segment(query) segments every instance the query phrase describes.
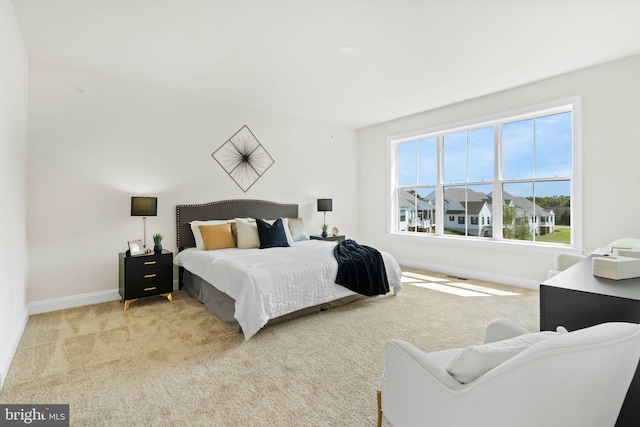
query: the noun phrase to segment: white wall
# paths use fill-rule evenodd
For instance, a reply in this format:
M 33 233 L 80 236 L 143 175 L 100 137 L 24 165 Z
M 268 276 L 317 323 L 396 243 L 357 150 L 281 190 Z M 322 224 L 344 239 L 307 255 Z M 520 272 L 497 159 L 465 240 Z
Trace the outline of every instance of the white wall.
M 27 201 L 27 177 L 26 164 L 27 140 L 28 56 L 14 14 L 10 0 L 0 0 L 0 222 L 2 229 L 0 236 L 0 270 L 2 274 L 0 281 L 0 389 L 3 383 L 27 318 L 26 282 L 27 260 L 26 221 Z
M 637 213 L 640 208 L 637 173 L 640 156 L 640 146 L 638 134 L 638 101 L 640 97 L 640 55 L 576 72 L 462 103 L 380 124 L 358 131 L 358 144 L 359 234 L 361 239 L 393 254 L 406 265 L 421 266 L 448 273 L 526 286 L 534 286 L 546 277 L 547 271 L 553 267 L 555 251 L 518 250 L 516 245 L 463 244 L 453 238 L 426 239 L 396 236 L 386 233 L 387 185 L 387 159 L 386 138 L 391 136 L 461 121 L 577 95 L 581 95 L 583 112 L 582 141 L 583 173 L 581 177 L 583 189 L 583 210 L 584 246 L 587 252 L 621 237 L 640 237 L 640 229 Z
M 30 69 L 28 162 L 29 298 L 32 302 L 118 289 L 118 253 L 126 250 L 128 240 L 143 238 L 142 218 L 130 216 L 130 196 L 144 194 L 158 197 L 158 216 L 147 218 L 147 241 L 152 243 L 151 234 L 158 232 L 164 234 L 163 247 L 176 252 L 175 206 L 233 198 L 263 199 L 300 205 L 300 212 L 311 234 L 320 234 L 323 214 L 316 212 L 316 198 L 325 196 L 334 198 L 334 212 L 328 214 L 327 221 L 349 235 L 356 234 L 356 163 L 357 145 L 354 131 L 167 90 L 146 84 L 63 67 L 32 59 Z M 276 162 L 245 194 L 210 155 L 246 123 Z

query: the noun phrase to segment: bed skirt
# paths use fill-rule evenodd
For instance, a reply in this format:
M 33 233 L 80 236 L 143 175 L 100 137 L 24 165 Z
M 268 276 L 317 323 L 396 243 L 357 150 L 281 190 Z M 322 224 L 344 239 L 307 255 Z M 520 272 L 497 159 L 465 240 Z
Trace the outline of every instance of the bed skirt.
M 237 321 L 234 317 L 235 309 L 235 300 L 225 293 L 219 290 L 199 276 L 192 273 L 185 269 L 184 274 L 184 288 L 190 296 L 204 304 L 208 311 L 215 315 L 221 320 L 230 325 L 240 334 L 242 329 Z M 316 313 L 330 308 L 344 305 L 367 297 L 359 294 L 355 294 L 340 299 L 306 308 L 271 319 L 267 323 L 265 327 L 277 324 L 306 315 Z

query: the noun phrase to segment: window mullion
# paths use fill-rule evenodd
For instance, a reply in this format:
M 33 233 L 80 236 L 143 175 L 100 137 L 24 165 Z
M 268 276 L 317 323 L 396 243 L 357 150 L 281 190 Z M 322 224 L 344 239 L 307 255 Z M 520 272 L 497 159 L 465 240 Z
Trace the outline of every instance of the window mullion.
M 464 191 L 465 197 L 465 236 L 469 236 L 469 225 L 470 221 L 469 208 L 468 194 L 469 176 L 469 130 L 465 134 L 465 156 L 466 160 L 465 164 L 466 168 L 466 172 L 465 176 L 466 176 L 464 187 L 465 193 Z
M 495 178 L 492 187 L 493 192 L 492 207 L 492 238 L 495 240 L 499 240 L 503 239 L 503 206 L 502 183 L 502 127 L 499 125 L 494 125 L 494 176 Z
M 419 151 L 420 141 L 416 141 L 415 155 L 416 161 L 416 177 L 414 191 L 415 192 L 414 196 L 413 211 L 412 216 L 414 224 L 416 223 L 418 216 L 418 185 L 420 181 L 419 174 L 420 170 L 420 166 Z M 414 231 L 417 231 L 417 228 L 414 228 Z
M 443 184 L 444 174 L 443 168 L 444 160 L 444 135 L 440 133 L 437 137 L 437 172 L 436 195 L 436 227 L 435 229 L 436 235 L 444 235 L 445 208 Z

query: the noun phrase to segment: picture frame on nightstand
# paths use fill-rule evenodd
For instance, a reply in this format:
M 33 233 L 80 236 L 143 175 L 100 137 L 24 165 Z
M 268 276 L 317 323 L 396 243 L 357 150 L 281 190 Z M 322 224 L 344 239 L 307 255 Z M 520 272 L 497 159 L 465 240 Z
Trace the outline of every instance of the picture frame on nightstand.
M 144 250 L 143 248 L 142 241 L 140 240 L 130 240 L 129 242 L 128 240 L 129 253 L 131 256 L 142 255 L 144 254 Z

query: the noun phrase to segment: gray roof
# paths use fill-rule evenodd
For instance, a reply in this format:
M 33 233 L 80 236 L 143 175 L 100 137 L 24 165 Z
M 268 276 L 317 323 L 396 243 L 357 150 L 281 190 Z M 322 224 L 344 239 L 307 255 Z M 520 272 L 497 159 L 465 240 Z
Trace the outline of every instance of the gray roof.
M 447 188 L 444 192 L 446 210 L 445 214 L 461 214 L 466 213 L 470 215 L 478 215 L 485 203 L 491 210 L 492 200 L 492 193 L 487 194 L 467 188 Z M 543 216 L 549 215 L 550 211 L 546 210 L 524 197 L 515 196 L 503 191 L 503 199 L 507 202 L 511 202 L 518 208 L 530 214 L 535 211 L 536 215 Z M 400 207 L 413 207 L 415 199 L 413 195 L 404 190 L 400 190 L 399 197 Z M 433 201 L 435 198 L 435 191 L 421 199 L 418 198 L 418 210 L 434 210 L 434 204 L 429 204 L 424 200 L 429 200 Z
M 535 211 L 536 215 L 543 216 L 549 215 L 552 211 L 547 210 L 538 205 L 534 205 L 532 201 L 524 197 L 514 196 L 507 192 L 503 191 L 503 201 L 513 203 L 514 206 L 528 213 L 532 213 Z M 492 197 L 492 193 L 488 193 L 488 197 Z
M 549 211 L 535 204 L 530 200 L 524 197 L 514 196 L 508 193 L 503 191 L 503 197 L 505 201 L 511 201 L 516 207 L 521 209 L 528 213 L 534 213 L 541 216 L 549 215 L 551 213 Z
M 398 195 L 399 208 L 408 208 L 413 209 L 417 204 L 417 209 L 422 211 L 429 210 L 434 210 L 435 206 L 427 201 L 421 199 L 417 197 L 405 190 L 399 190 Z
M 490 201 L 489 197 L 484 193 L 479 192 L 466 188 L 449 188 L 444 191 L 444 196 L 446 204 L 446 214 L 459 214 L 466 213 L 470 215 L 475 215 L 479 214 L 483 206 Z
M 488 202 L 489 197 L 484 193 L 475 191 L 471 189 L 467 188 L 448 188 L 444 190 L 444 195 L 446 199 L 454 200 L 459 203 L 466 202 Z

